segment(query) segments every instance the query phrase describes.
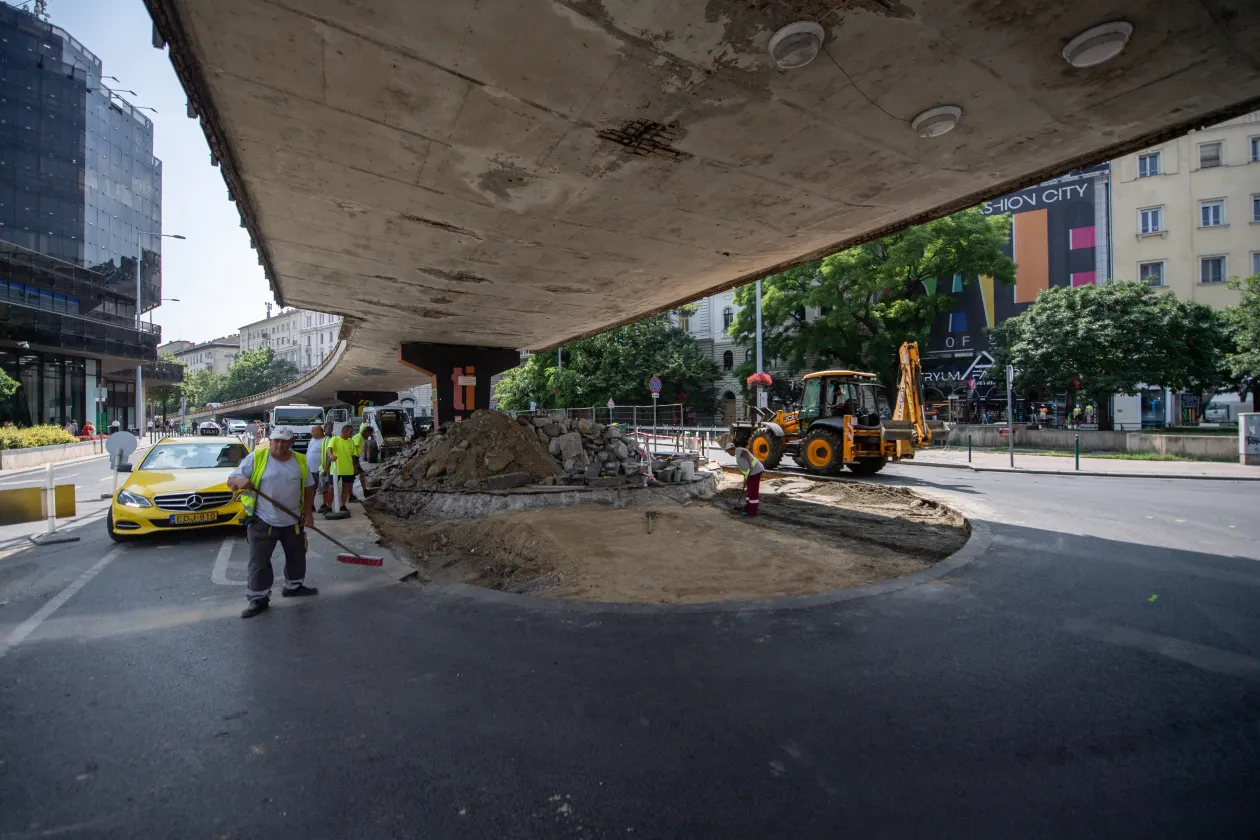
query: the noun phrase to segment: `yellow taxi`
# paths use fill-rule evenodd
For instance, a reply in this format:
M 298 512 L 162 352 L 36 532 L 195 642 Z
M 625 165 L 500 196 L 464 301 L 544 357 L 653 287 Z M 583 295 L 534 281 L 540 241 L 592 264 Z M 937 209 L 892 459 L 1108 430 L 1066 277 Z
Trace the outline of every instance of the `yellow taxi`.
M 110 537 L 117 541 L 140 535 L 242 524 L 245 510 L 226 483 L 231 472 L 249 452 L 239 438 L 223 436 L 166 437 L 153 445 L 138 465 L 124 465 L 122 471 L 131 473 L 112 499 L 106 525 Z

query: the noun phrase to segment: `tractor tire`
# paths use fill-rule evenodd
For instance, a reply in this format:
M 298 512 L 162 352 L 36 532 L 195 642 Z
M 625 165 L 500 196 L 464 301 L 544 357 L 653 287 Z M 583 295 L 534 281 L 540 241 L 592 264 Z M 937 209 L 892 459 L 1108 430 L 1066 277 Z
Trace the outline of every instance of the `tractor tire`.
M 852 472 L 858 475 L 872 475 L 881 471 L 886 465 L 889 460 L 885 457 L 877 457 L 875 458 L 863 458 L 854 463 L 847 465 Z
M 843 470 L 843 444 L 839 436 L 827 429 L 817 429 L 809 432 L 801 444 L 805 469 L 812 473 L 824 475 L 835 475 Z
M 782 460 L 785 449 L 783 439 L 776 435 L 770 430 L 764 429 L 756 432 L 750 439 L 747 447 L 758 460 L 768 469 L 776 469 Z

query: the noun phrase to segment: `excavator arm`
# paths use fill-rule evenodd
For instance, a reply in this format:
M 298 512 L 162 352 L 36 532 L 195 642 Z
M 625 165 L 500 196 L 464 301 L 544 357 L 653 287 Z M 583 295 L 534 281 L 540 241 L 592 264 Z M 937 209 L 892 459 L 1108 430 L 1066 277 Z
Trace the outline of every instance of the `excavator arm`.
M 910 422 L 914 435 L 911 442 L 916 448 L 930 446 L 932 442 L 932 433 L 924 411 L 921 386 L 922 372 L 917 342 L 904 342 L 899 349 L 899 381 L 896 406 L 893 416 L 894 420 Z

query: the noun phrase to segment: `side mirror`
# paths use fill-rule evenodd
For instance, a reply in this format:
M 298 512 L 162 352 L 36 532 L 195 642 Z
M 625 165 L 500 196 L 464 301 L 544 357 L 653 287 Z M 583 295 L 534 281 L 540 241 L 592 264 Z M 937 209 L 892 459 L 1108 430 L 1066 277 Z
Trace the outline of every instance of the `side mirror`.
M 122 463 L 118 465 L 118 471 L 121 472 L 131 473 L 133 470 L 133 465 L 130 463 Z

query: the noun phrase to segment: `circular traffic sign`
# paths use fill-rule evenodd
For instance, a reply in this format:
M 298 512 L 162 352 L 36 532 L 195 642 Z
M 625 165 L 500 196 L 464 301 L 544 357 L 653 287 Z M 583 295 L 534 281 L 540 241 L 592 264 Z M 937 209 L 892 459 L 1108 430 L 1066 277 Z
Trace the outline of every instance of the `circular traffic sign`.
M 659 377 L 653 376 L 649 382 L 649 388 L 652 393 L 656 394 L 660 392 L 662 388 L 662 383 Z
M 123 431 L 112 433 L 106 440 L 105 445 L 105 449 L 108 454 L 116 457 L 120 455 L 124 456 L 129 455 L 136 450 L 138 442 L 136 437 L 129 432 Z

